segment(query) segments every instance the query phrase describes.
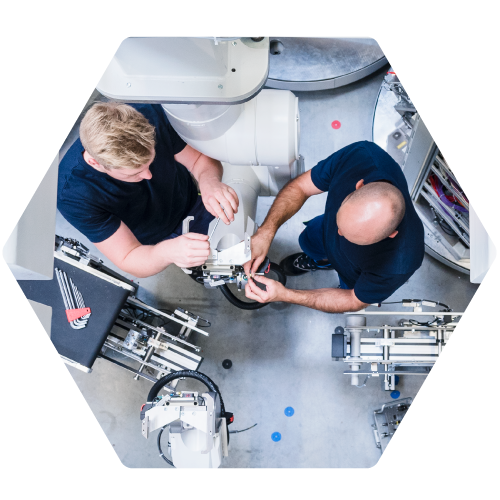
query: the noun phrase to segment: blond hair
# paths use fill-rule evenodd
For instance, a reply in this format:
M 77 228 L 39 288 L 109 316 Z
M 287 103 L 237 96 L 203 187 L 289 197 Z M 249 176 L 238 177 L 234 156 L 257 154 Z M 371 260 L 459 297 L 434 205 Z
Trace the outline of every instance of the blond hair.
M 130 105 L 110 102 L 100 102 L 93 105 L 86 114 L 80 125 L 80 139 L 85 150 L 101 165 L 107 169 L 119 168 L 136 169 L 150 161 L 155 145 L 155 129 L 144 116 Z

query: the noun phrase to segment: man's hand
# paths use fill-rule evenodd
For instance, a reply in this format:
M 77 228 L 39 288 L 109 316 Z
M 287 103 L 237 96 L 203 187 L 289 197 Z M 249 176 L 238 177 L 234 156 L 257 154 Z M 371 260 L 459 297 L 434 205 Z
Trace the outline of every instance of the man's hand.
M 188 233 L 181 236 L 166 241 L 164 246 L 168 246 L 168 257 L 171 262 L 182 268 L 196 267 L 202 265 L 206 260 L 210 254 L 210 245 L 208 241 L 208 236 L 196 233 Z
M 253 279 L 249 278 L 247 283 L 245 286 L 245 294 L 247 298 L 263 303 L 281 301 L 284 299 L 287 289 L 280 283 L 274 280 L 260 276 L 255 276 Z M 262 290 L 252 281 L 254 280 L 266 286 L 266 290 Z
M 274 237 L 274 233 L 267 231 L 260 227 L 251 239 L 251 253 L 252 257 L 250 261 L 246 262 L 243 267 L 247 276 L 249 277 L 254 274 L 255 274 L 266 257 Z
M 215 177 L 208 179 L 201 179 L 199 183 L 200 190 L 203 202 L 207 211 L 216 217 L 220 217 L 224 223 L 229 224 L 234 220 L 234 213 L 237 213 L 239 204 L 238 196 L 233 188 L 223 183 Z M 221 205 L 225 208 L 222 210 Z
M 174 156 L 175 160 L 183 165 L 191 172 L 198 182 L 203 202 L 208 212 L 216 217 L 220 217 L 223 222 L 227 224 L 234 220 L 234 215 L 237 211 L 239 201 L 236 192 L 232 188 L 221 182 L 223 172 L 222 163 L 205 155 L 188 145 L 186 145 L 182 151 Z M 221 203 L 226 213 L 220 207 Z

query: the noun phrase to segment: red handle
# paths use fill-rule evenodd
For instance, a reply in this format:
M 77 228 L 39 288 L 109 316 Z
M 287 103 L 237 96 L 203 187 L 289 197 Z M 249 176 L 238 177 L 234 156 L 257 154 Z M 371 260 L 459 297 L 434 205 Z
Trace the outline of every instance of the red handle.
M 91 309 L 87 307 L 85 308 L 73 309 L 65 310 L 68 321 L 69 322 L 73 321 L 86 315 L 91 313 Z

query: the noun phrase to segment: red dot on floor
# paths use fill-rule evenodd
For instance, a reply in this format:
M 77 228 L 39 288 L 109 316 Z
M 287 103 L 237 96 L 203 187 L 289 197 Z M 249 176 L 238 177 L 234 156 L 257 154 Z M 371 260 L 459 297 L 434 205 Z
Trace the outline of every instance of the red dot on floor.
M 332 122 L 331 125 L 333 129 L 339 129 L 341 127 L 341 123 L 337 120 L 336 120 Z

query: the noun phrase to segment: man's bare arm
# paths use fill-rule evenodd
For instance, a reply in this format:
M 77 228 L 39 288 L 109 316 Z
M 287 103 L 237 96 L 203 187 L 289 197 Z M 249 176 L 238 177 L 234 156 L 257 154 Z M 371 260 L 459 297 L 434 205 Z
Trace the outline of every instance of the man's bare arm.
M 119 229 L 111 236 L 102 242 L 94 244 L 98 249 L 118 267 L 124 271 L 140 278 L 147 277 L 159 273 L 171 264 L 175 264 L 181 267 L 193 267 L 203 264 L 209 255 L 209 249 L 208 236 L 195 233 L 189 233 L 173 239 L 163 241 L 155 245 L 142 245 L 127 226 L 122 221 Z
M 299 290 L 287 289 L 282 301 L 295 304 L 326 312 L 333 313 L 353 312 L 363 309 L 369 305 L 358 300 L 353 290 L 334 289 L 324 288 L 326 289 L 304 290 Z
M 182 151 L 174 156 L 175 160 L 183 165 L 191 172 L 198 182 L 203 202 L 207 210 L 215 217 L 220 217 L 222 221 L 228 224 L 234 220 L 234 213 L 237 213 L 239 202 L 238 197 L 233 188 L 221 182 L 223 171 L 221 163 L 205 155 L 188 145 L 186 145 Z M 221 209 L 221 204 L 224 208 L 225 212 Z
M 287 184 L 278 194 L 263 223 L 253 237 L 251 242 L 252 248 L 252 259 L 244 265 L 246 274 L 255 273 L 265 258 L 274 237 L 280 226 L 298 212 L 305 202 L 311 196 L 319 194 L 323 192 L 317 188 L 312 181 L 310 172 L 309 170 Z
M 261 289 L 250 279 L 245 287 L 245 293 L 247 297 L 262 303 L 273 302 L 277 301 L 291 303 L 330 313 L 338 313 L 358 311 L 370 305 L 359 300 L 355 295 L 354 290 L 334 289 L 328 288 L 309 290 L 298 290 L 288 289 L 278 282 L 261 276 L 256 276 L 252 279 L 266 285 L 266 290 Z

